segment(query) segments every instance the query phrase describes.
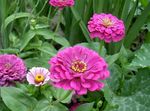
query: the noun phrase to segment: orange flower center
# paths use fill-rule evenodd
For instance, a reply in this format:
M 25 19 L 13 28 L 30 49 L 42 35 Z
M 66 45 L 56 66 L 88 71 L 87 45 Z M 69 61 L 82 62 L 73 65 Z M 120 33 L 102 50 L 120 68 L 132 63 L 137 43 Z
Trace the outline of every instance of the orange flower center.
M 12 65 L 13 64 L 7 63 L 4 65 L 6 69 L 9 69 Z
M 103 25 L 107 27 L 114 25 L 113 24 L 113 22 L 108 18 L 104 18 L 103 21 Z
M 36 74 L 35 78 L 35 82 L 38 83 L 43 82 L 45 78 L 44 78 L 43 74 Z
M 86 71 L 87 67 L 86 63 L 82 61 L 76 61 L 72 63 L 71 69 L 76 72 L 82 73 Z

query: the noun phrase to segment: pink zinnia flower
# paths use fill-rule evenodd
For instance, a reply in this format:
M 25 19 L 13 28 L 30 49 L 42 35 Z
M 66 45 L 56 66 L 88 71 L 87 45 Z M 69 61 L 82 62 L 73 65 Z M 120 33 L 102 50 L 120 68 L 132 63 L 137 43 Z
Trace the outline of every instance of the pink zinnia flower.
M 36 86 L 40 86 L 45 84 L 49 81 L 50 77 L 48 76 L 50 76 L 50 72 L 45 68 L 39 67 L 32 67 L 34 68 L 30 69 L 26 76 L 27 80 L 29 83 L 30 84 L 32 84 Z
M 103 40 L 108 43 L 113 42 L 117 42 L 123 39 L 125 35 L 125 27 L 123 21 L 118 19 L 118 18 L 110 14 L 106 14 L 102 13 L 103 14 L 94 14 L 93 17 L 91 17 L 90 21 L 88 23 L 88 28 L 90 32 L 90 37 L 93 38 L 97 37 L 102 40 Z
M 50 0 L 49 3 L 51 5 L 55 7 L 59 7 L 60 9 L 64 9 L 63 8 L 68 6 L 69 7 L 73 6 L 74 4 L 74 0 Z
M 63 88 L 66 90 L 74 90 L 77 94 L 81 95 L 86 94 L 88 90 L 90 91 L 94 91 L 102 89 L 104 86 L 104 84 L 98 80 L 103 80 L 109 77 L 108 65 L 107 64 L 103 58 L 101 57 L 94 51 L 82 46 L 75 46 L 73 47 L 67 48 L 63 50 L 58 52 L 58 54 L 49 61 L 50 66 L 51 64 L 50 70 L 51 74 L 50 76 L 53 82 L 56 87 Z
M 0 86 L 7 86 L 14 85 L 16 81 L 17 82 L 20 82 L 25 78 L 26 68 L 24 63 L 22 59 L 21 59 L 15 55 L 11 54 L 3 54 L 5 55 L 0 55 Z

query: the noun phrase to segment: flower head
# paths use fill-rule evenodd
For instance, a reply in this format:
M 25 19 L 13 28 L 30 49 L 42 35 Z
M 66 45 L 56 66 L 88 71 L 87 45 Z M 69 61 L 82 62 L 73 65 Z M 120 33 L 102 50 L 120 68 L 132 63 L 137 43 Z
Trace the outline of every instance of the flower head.
M 51 64 L 50 71 L 51 73 L 50 78 L 52 79 L 53 83 L 56 87 L 63 88 L 66 90 L 74 90 L 77 94 L 81 95 L 86 94 L 88 90 L 90 91 L 94 91 L 102 89 L 104 86 L 104 84 L 98 80 L 103 80 L 109 77 L 109 73 L 107 64 L 103 58 L 101 57 L 94 51 L 82 46 L 73 46 L 75 47 L 70 47 L 58 52 L 58 54 L 49 61 L 50 66 Z
M 51 5 L 55 7 L 59 7 L 60 9 L 64 9 L 63 8 L 68 6 L 69 7 L 73 6 L 74 4 L 74 0 L 50 0 L 49 3 Z
M 113 42 L 117 42 L 123 39 L 125 35 L 125 27 L 123 21 L 118 19 L 118 18 L 110 14 L 106 14 L 102 13 L 103 14 L 94 14 L 93 17 L 91 17 L 90 21 L 88 23 L 88 28 L 90 32 L 90 37 L 93 38 L 97 37 L 102 40 L 103 40 L 108 43 Z
M 27 80 L 29 83 L 30 84 L 32 84 L 36 86 L 40 86 L 46 84 L 49 80 L 50 73 L 46 68 L 38 67 L 32 67 L 34 68 L 30 69 L 26 76 Z
M 21 82 L 25 77 L 26 72 L 26 68 L 24 63 L 22 59 L 21 59 L 15 55 L 11 54 L 3 54 L 5 55 L 0 55 L 0 86 L 7 86 L 14 85 L 14 82 Z

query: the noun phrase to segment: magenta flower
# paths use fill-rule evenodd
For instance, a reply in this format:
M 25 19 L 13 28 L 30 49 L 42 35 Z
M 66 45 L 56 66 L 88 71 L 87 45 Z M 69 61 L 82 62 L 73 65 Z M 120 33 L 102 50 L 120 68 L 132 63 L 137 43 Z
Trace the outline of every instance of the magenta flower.
M 21 82 L 24 79 L 26 71 L 26 68 L 24 63 L 22 59 L 21 59 L 15 55 L 11 54 L 3 54 L 5 55 L 0 55 L 0 86 L 7 86 L 14 85 L 16 81 L 17 82 Z
M 32 67 L 34 68 L 30 69 L 26 76 L 27 80 L 29 83 L 30 84 L 32 84 L 36 86 L 40 86 L 46 84 L 50 79 L 49 75 L 50 77 L 50 73 L 46 68 L 38 67 Z
M 60 7 L 58 8 L 63 9 L 65 7 L 70 7 L 74 5 L 74 0 L 50 0 L 49 3 L 51 5 L 55 7 Z
M 117 42 L 123 39 L 125 35 L 125 27 L 123 21 L 118 19 L 118 18 L 110 14 L 106 14 L 102 13 L 103 14 L 94 14 L 93 17 L 91 17 L 90 21 L 88 23 L 88 28 L 90 33 L 90 37 L 93 38 L 97 37 L 102 40 L 103 40 L 107 43 L 113 42 Z
M 102 89 L 104 86 L 104 84 L 98 80 L 103 80 L 109 77 L 108 65 L 107 64 L 103 58 L 98 55 L 95 51 L 89 49 L 82 46 L 75 46 L 73 47 L 67 48 L 63 50 L 58 52 L 58 54 L 49 61 L 50 66 L 51 64 L 50 70 L 51 74 L 50 77 L 56 87 L 62 88 L 66 90 L 74 90 L 77 94 L 81 95 L 86 94 L 88 90 L 90 91 L 94 91 Z

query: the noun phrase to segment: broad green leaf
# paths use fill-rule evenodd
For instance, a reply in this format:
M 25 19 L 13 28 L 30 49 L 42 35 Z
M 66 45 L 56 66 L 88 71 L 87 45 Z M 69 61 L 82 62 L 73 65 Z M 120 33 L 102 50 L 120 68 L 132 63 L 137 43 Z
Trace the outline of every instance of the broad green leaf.
M 35 33 L 33 30 L 29 30 L 27 33 L 26 32 L 24 36 L 23 34 L 23 39 L 21 39 L 21 44 L 20 42 L 21 47 L 20 45 L 20 51 L 22 51 L 28 44 L 33 37 L 34 39 Z
M 118 89 L 120 84 L 120 80 L 122 73 L 122 69 L 120 68 L 121 67 L 116 64 L 112 64 L 109 68 L 110 72 L 110 77 L 106 80 L 109 87 L 112 91 L 116 93 L 116 92 Z
M 118 53 L 116 54 L 107 56 L 106 59 L 106 60 L 110 67 L 120 56 L 120 53 Z
M 111 102 L 112 101 L 113 93 L 108 84 L 106 80 L 105 82 L 105 86 L 103 90 L 104 90 L 104 96 L 107 101 L 107 102 Z
M 46 39 L 51 39 L 57 43 L 61 44 L 63 46 L 70 46 L 70 44 L 67 40 L 66 38 L 56 34 L 55 33 L 50 31 L 51 30 L 45 29 L 38 29 L 34 31 L 36 32 L 35 33 L 38 35 L 41 35 L 42 36 Z
M 37 67 L 42 67 L 49 68 L 48 60 L 51 59 L 49 58 L 51 57 L 46 55 L 46 57 L 44 56 L 43 58 L 42 56 L 31 58 L 25 59 L 25 62 L 28 68 Z M 45 53 L 43 54 L 45 55 Z
M 44 37 L 45 39 L 49 40 L 50 39 L 54 39 L 55 34 L 48 29 L 36 29 L 35 31 L 36 35 L 40 35 Z
M 105 110 L 106 111 L 149 111 L 150 107 L 149 105 L 150 103 L 150 84 L 149 86 L 150 82 L 150 72 L 149 74 L 150 70 L 148 69 L 142 69 L 144 70 L 140 70 L 136 76 L 136 77 L 138 81 L 136 85 L 136 86 L 134 85 L 133 87 L 136 87 L 136 92 L 135 89 L 133 93 L 132 91 L 130 96 L 115 96 L 112 101 L 111 106 L 112 104 L 111 108 L 109 105 Z M 126 87 L 128 87 L 127 85 Z
M 21 18 L 27 17 L 31 17 L 32 15 L 33 14 L 22 12 L 18 13 L 15 13 L 6 18 L 4 23 L 4 27 L 5 29 L 8 25 L 10 23 L 16 19 Z
M 81 45 L 94 50 L 99 53 L 99 46 L 100 44 L 98 42 L 86 43 L 87 42 L 83 43 L 85 42 L 79 44 L 77 45 Z M 101 51 L 100 56 L 105 57 L 106 53 L 106 50 L 104 46 L 102 46 L 102 50 Z
M 142 45 L 141 49 L 140 49 L 135 53 L 135 57 L 130 65 L 132 67 L 136 67 L 141 68 L 150 67 L 150 44 L 146 44 Z
M 24 93 L 23 91 L 17 88 L 13 87 L 1 87 L 1 95 L 2 99 L 8 108 L 12 110 L 13 111 L 32 111 L 35 106 L 36 102 L 37 103 L 36 99 L 33 98 Z
M 1 98 L 0 96 L 0 111 L 10 111 L 4 103 Z
M 40 100 L 33 111 L 68 111 L 68 109 L 63 105 L 59 103 L 50 103 L 49 101 L 45 100 Z
M 93 103 L 89 103 L 81 104 L 80 107 L 79 105 L 75 111 L 92 111 L 94 103 L 92 102 Z
M 54 41 L 62 45 L 63 46 L 69 47 L 70 45 L 70 44 L 66 38 L 58 35 L 56 35 L 53 39 Z
M 45 43 L 40 47 L 37 49 L 39 50 L 50 55 L 51 56 L 52 56 L 56 55 L 57 51 L 51 44 Z
M 68 90 L 66 90 L 58 88 L 53 88 L 52 86 L 52 92 L 54 97 L 59 101 L 63 103 L 69 103 L 71 101 L 72 95 L 73 94 L 72 91 Z

